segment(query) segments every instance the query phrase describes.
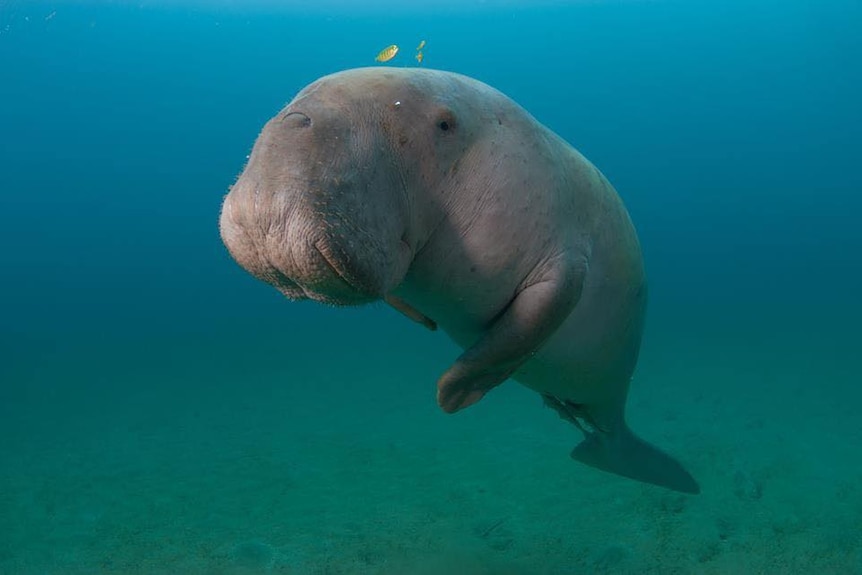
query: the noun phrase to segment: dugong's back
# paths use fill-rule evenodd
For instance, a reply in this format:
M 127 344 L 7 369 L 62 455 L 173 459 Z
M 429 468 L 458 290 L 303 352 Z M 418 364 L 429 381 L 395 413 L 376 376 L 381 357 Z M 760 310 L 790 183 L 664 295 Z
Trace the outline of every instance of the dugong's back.
M 579 299 L 564 321 L 534 355 L 515 372 L 513 378 L 542 394 L 547 404 L 583 431 L 586 437 L 572 452 L 573 459 L 608 472 L 687 493 L 699 493 L 700 489 L 696 481 L 677 460 L 634 434 L 625 421 L 625 407 L 630 383 L 638 358 L 647 304 L 647 285 L 641 249 L 635 228 L 620 196 L 597 168 L 557 135 L 548 138 L 557 143 L 556 167 L 563 185 L 549 198 L 561 200 L 554 211 L 558 237 L 563 240 L 570 256 L 585 263 L 585 275 Z
M 569 238 L 569 249 L 583 259 L 587 268 L 580 298 L 566 320 L 542 348 L 535 359 L 515 376 L 529 387 L 543 386 L 543 391 L 580 404 L 624 404 L 630 380 L 638 358 L 647 300 L 647 285 L 641 249 L 634 225 L 619 195 L 602 173 L 590 162 L 563 140 L 559 140 L 570 174 L 560 193 L 580 196 L 575 212 L 560 211 L 560 236 Z

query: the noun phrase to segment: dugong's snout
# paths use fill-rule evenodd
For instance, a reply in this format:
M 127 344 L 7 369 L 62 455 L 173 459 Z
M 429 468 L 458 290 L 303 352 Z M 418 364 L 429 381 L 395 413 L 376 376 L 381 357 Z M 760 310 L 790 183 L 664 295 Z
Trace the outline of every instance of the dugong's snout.
M 265 125 L 253 148 L 246 167 L 224 201 L 220 223 L 222 239 L 235 260 L 252 275 L 270 284 L 291 299 L 309 299 L 337 305 L 357 305 L 385 298 L 403 280 L 413 256 L 408 229 L 410 222 L 405 173 L 389 134 L 373 114 L 366 114 L 369 104 L 363 92 L 337 82 L 322 82 L 304 90 Z
M 248 221 L 232 195 L 228 195 L 223 204 L 220 226 L 222 239 L 230 254 L 238 264 L 256 278 L 269 284 L 291 300 L 309 299 L 335 305 L 359 305 L 383 298 L 388 287 L 376 279 L 380 276 L 360 264 L 353 245 L 344 245 L 341 239 L 328 235 L 326 226 L 309 225 L 305 216 L 295 215 L 282 225 L 262 228 L 256 220 Z

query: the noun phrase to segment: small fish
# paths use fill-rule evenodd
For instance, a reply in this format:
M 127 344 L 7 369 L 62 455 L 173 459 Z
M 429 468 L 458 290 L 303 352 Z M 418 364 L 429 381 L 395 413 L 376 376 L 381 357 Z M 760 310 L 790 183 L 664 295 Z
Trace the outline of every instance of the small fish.
M 421 51 L 425 46 L 426 45 L 426 41 L 422 39 L 417 48 L 417 51 Z
M 381 50 L 375 58 L 376 61 L 381 62 L 387 62 L 391 60 L 395 57 L 399 50 L 398 46 L 393 44 Z
M 422 61 L 423 61 L 424 57 L 423 53 L 421 51 L 417 53 L 415 57 L 419 64 L 421 65 Z

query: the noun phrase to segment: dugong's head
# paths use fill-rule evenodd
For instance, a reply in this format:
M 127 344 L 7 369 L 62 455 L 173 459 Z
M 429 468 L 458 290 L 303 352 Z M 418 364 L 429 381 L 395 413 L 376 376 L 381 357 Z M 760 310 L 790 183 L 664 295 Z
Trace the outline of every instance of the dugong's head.
M 220 222 L 221 237 L 234 259 L 252 275 L 270 284 L 291 299 L 310 299 L 338 305 L 359 304 L 382 298 L 400 283 L 434 223 L 433 191 L 447 184 L 473 133 L 459 109 L 457 90 L 462 79 L 457 75 L 427 70 L 365 67 L 324 77 L 308 86 L 265 125 L 254 146 L 245 169 L 224 200 Z

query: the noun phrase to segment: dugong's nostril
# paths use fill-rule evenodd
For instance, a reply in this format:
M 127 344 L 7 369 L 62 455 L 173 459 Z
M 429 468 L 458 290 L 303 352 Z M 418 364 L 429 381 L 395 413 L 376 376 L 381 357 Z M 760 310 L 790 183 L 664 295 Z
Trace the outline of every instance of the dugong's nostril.
M 289 112 L 282 119 L 283 124 L 288 127 L 303 128 L 311 126 L 311 119 L 306 115 L 300 112 Z

